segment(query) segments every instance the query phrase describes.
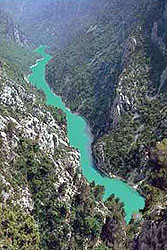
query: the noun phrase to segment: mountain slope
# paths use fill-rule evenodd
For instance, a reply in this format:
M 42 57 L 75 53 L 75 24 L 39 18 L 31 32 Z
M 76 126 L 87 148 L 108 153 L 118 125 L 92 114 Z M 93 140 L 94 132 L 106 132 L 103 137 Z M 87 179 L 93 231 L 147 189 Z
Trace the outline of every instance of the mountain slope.
M 61 95 L 66 103 L 72 110 L 80 113 L 88 119 L 95 137 L 93 151 L 97 167 L 107 175 L 115 174 L 133 185 L 146 197 L 146 208 L 134 217 L 129 225 L 125 225 L 122 204 L 112 196 L 104 205 L 101 198 L 104 188 L 86 182 L 80 173 L 78 152 L 69 146 L 66 131 L 66 122 L 63 112 L 45 106 L 41 94 L 30 87 L 20 72 L 3 61 L 1 63 L 1 119 L 1 207 L 5 213 L 0 217 L 1 236 L 0 240 L 1 248 L 6 246 L 10 249 L 31 249 L 96 249 L 159 250 L 166 249 L 167 245 L 166 229 L 167 187 L 167 145 L 166 141 L 167 127 L 166 85 L 167 81 L 166 42 L 166 27 L 167 5 L 164 0 L 126 1 L 93 0 L 89 6 L 87 1 L 69 2 L 60 1 L 36 2 L 29 1 L 30 10 L 34 10 L 30 19 L 27 6 L 24 11 L 27 1 L 15 2 L 16 9 L 14 15 L 19 16 L 18 21 L 25 19 L 24 24 L 30 25 L 42 22 L 38 33 L 36 25 L 33 31 L 30 26 L 24 26 L 33 39 L 34 33 L 41 34 L 37 43 L 43 42 L 52 45 L 53 60 L 49 63 L 46 69 L 46 79 L 55 92 Z M 56 30 L 59 38 L 58 45 L 54 46 Z M 37 16 L 33 16 L 37 7 L 43 6 Z M 60 11 L 53 15 L 58 6 Z M 53 31 L 53 37 L 48 40 Z M 25 222 L 24 225 L 21 216 Z
M 117 175 L 121 168 L 119 161 L 122 159 L 124 165 L 127 165 L 125 158 L 126 154 L 134 153 L 137 158 L 136 148 L 138 148 L 137 140 L 140 135 L 143 139 L 141 143 L 141 147 L 148 142 L 152 144 L 152 137 L 156 140 L 161 140 L 165 134 L 164 126 L 159 128 L 161 124 L 165 122 L 165 115 L 159 114 L 158 109 L 163 108 L 163 98 L 156 95 L 165 88 L 166 76 L 166 39 L 164 27 L 166 13 L 164 1 L 140 1 L 140 4 L 134 0 L 133 2 L 125 1 L 103 1 L 102 10 L 100 14 L 95 19 L 89 29 L 84 32 L 79 33 L 69 45 L 63 49 L 56 52 L 54 57 L 49 63 L 46 69 L 46 79 L 55 92 L 61 95 L 66 103 L 73 111 L 78 112 L 87 118 L 92 128 L 94 135 L 99 138 L 101 134 L 107 133 L 108 134 L 101 138 L 102 144 L 105 141 L 111 142 L 115 133 L 117 133 L 116 137 L 119 141 L 119 132 L 121 137 L 122 153 L 119 143 L 113 138 L 113 143 L 116 143 L 121 153 L 116 149 L 118 161 L 114 170 L 114 161 L 112 157 L 115 153 L 114 146 L 107 143 L 103 152 L 99 152 L 102 147 L 99 141 L 94 153 L 97 160 L 99 154 L 98 166 L 105 171 L 112 174 L 115 169 Z M 150 116 L 150 124 L 146 121 L 142 121 L 146 117 L 140 117 L 140 112 L 144 116 Z M 130 168 L 123 166 L 122 171 L 124 178 L 126 170 L 130 174 Z M 145 122 L 147 123 L 146 132 L 142 131 Z M 105 157 L 108 161 L 102 167 Z M 154 120 L 152 120 L 152 112 L 155 112 Z M 127 133 L 127 139 L 124 135 L 120 133 Z M 122 2 L 122 9 L 118 8 Z M 140 132 L 136 133 L 136 126 Z M 148 138 L 142 137 L 146 133 Z M 115 127 L 120 121 L 120 125 L 116 128 Z M 155 133 L 151 135 L 150 129 Z M 119 126 L 122 126 L 117 134 Z M 130 130 L 129 126 L 135 128 Z M 110 153 L 107 148 L 112 149 Z M 123 132 L 123 127 L 127 131 Z M 142 159 L 136 159 L 137 162 Z M 110 166 L 113 170 L 109 170 Z M 130 145 L 134 146 L 132 149 Z
M 127 48 L 124 54 L 123 60 L 124 60 L 123 70 L 119 77 L 116 90 L 116 95 L 110 112 L 110 116 L 114 120 L 110 131 L 103 137 L 99 141 L 96 145 L 94 151 L 95 155 L 99 148 L 99 153 L 104 155 L 105 163 L 100 162 L 97 164 L 106 169 L 112 168 L 111 173 L 116 171 L 118 175 L 128 178 L 131 176 L 133 181 L 136 176 L 137 177 L 137 181 L 145 179 L 150 175 L 152 167 L 148 165 L 149 158 L 148 155 L 153 145 L 155 146 L 156 141 L 161 141 L 166 135 L 166 117 L 167 107 L 165 103 L 166 93 L 164 93 L 166 80 L 165 75 L 167 63 L 166 56 L 166 45 L 165 32 L 158 37 L 158 33 L 154 34 L 154 27 L 158 26 L 159 30 L 162 30 L 162 24 L 164 21 L 163 15 L 160 14 L 164 11 L 164 18 L 166 14 L 163 3 L 154 3 L 154 5 L 149 5 L 149 11 L 146 13 L 143 26 L 138 26 L 130 35 L 127 42 Z M 161 44 L 155 42 L 153 37 L 157 35 L 157 40 L 161 41 Z M 156 19 L 151 19 L 154 15 Z
M 97 5 L 101 6 L 100 11 L 93 16 L 91 21 L 85 29 L 75 35 L 73 41 L 63 49 L 55 52 L 54 57 L 46 69 L 46 77 L 51 87 L 54 88 L 57 93 L 63 96 L 65 102 L 69 105 L 71 109 L 80 113 L 88 119 L 95 135 L 97 136 L 111 127 L 113 120 L 112 115 L 109 115 L 116 95 L 116 89 L 120 74 L 123 69 L 123 60 L 131 30 L 139 24 L 143 22 L 144 15 L 150 7 L 150 1 L 140 1 L 139 4 L 136 0 L 132 1 L 109 1 L 93 1 L 92 9 L 96 9 Z
M 143 220 L 133 222 L 127 234 L 127 249 L 138 249 L 143 250 L 158 249 L 166 249 L 167 239 L 165 231 L 167 226 L 166 221 L 166 213 L 167 199 L 166 195 L 167 185 L 167 175 L 166 162 L 163 157 L 166 153 L 165 139 L 167 133 L 166 118 L 167 114 L 166 93 L 167 76 L 166 72 L 167 62 L 167 49 L 166 28 L 167 6 L 166 1 L 125 1 L 106 1 L 101 4 L 102 14 L 96 17 L 88 29 L 74 36 L 73 41 L 63 49 L 57 52 L 46 68 L 46 79 L 55 92 L 63 97 L 64 102 L 74 111 L 78 112 L 88 119 L 95 137 L 93 149 L 96 165 L 99 169 L 109 176 L 115 174 L 137 187 L 146 199 L 146 207 L 143 213 Z M 107 240 L 111 232 L 108 230 Z
M 15 66 L 15 68 L 1 59 L 0 68 L 1 79 L 0 80 L 0 146 L 0 210 L 4 212 L 0 216 L 0 248 L 5 249 L 68 249 L 89 249 L 100 245 L 103 241 L 101 234 L 107 218 L 116 226 L 120 225 L 118 229 L 112 234 L 112 245 L 117 249 L 125 245 L 125 238 L 121 242 L 117 240 L 117 234 L 124 234 L 125 227 L 123 207 L 119 200 L 112 197 L 104 204 L 102 200 L 103 187 L 97 186 L 93 183 L 89 185 L 81 174 L 79 161 L 80 157 L 78 151 L 69 146 L 67 135 L 66 120 L 65 115 L 61 110 L 48 106 L 44 105 L 45 96 L 39 91 L 31 87 L 24 75 Z
M 0 43 L 0 56 L 11 63 L 12 63 L 19 66 L 24 72 L 28 72 L 30 64 L 34 62 L 38 58 L 37 56 L 32 50 L 29 42 L 17 24 L 15 24 L 13 20 L 3 11 L 0 8 L 0 38 L 1 36 Z
M 6 0 L 5 2 L 2 0 L 0 3 L 1 8 L 7 12 L 10 16 L 17 20 L 18 23 L 23 27 L 25 32 L 32 42 L 38 46 L 42 44 L 48 45 L 54 48 L 58 48 L 67 43 L 75 32 L 82 30 L 86 26 L 89 21 L 91 17 L 89 11 L 92 14 L 99 9 L 94 10 L 94 12 L 92 8 L 89 9 L 94 1 L 72 0 L 67 1 L 65 0 L 53 0 L 43 1 L 39 0 L 35 1 L 32 0 L 28 1 L 27 0 L 17 1 Z

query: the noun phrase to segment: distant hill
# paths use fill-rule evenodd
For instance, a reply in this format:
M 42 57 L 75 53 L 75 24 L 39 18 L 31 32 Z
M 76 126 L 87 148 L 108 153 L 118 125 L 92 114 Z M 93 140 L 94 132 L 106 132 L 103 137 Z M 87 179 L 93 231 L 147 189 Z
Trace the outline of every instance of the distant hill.
M 23 70 L 21 71 L 28 72 L 29 70 L 29 66 L 38 58 L 36 54 L 33 52 L 29 41 L 24 34 L 20 28 L 17 23 L 15 23 L 11 17 L 2 10 L 0 8 L 0 56 L 11 63 L 12 63 L 18 66 Z
M 36 0 L 38 1 L 30 0 L 31 1 L 24 0 L 20 1 L 14 0 L 13 1 L 9 0 L 3 1 L 1 0 L 0 3 L 1 8 L 2 8 L 23 27 L 25 32 L 33 43 L 37 45 L 43 44 L 56 47 L 61 46 L 71 37 L 72 37 L 76 30 L 77 31 L 82 30 L 89 20 L 88 9 L 88 5 L 92 5 L 91 1 L 75 0 L 54 0 L 50 0 L 46 1 Z

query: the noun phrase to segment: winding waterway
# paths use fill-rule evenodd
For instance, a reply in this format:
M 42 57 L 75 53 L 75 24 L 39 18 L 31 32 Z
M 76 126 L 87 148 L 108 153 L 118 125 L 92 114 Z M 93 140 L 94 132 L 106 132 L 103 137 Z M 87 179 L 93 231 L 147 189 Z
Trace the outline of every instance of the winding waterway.
M 93 161 L 91 152 L 91 148 L 92 136 L 89 127 L 84 119 L 78 115 L 71 113 L 69 109 L 65 107 L 64 103 L 62 101 L 61 97 L 55 95 L 49 87 L 45 80 L 45 66 L 51 58 L 51 56 L 45 53 L 45 46 L 40 46 L 35 52 L 39 54 L 44 58 L 42 60 L 38 61 L 35 65 L 31 67 L 32 73 L 29 77 L 29 81 L 35 86 L 39 89 L 42 89 L 46 95 L 47 100 L 47 104 L 60 108 L 65 112 L 67 117 L 68 131 L 68 136 L 71 146 L 79 149 L 81 156 L 81 160 L 82 172 L 86 179 L 90 182 L 95 181 L 96 184 L 103 185 L 105 189 L 104 199 L 106 199 L 112 194 L 119 198 L 125 204 L 124 208 L 126 213 L 126 220 L 128 223 L 133 213 L 138 211 L 144 207 L 145 203 L 144 198 L 139 195 L 134 189 L 124 182 L 118 179 L 114 178 L 108 178 L 100 174 L 93 165 Z

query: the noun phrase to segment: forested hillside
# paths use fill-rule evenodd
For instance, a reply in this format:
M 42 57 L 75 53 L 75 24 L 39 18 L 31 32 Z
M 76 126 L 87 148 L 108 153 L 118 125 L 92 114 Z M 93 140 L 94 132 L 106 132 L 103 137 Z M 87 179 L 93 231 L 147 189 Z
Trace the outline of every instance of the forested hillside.
M 93 148 L 96 165 L 99 169 L 108 175 L 116 174 L 138 188 L 146 198 L 146 207 L 144 213 L 144 220 L 141 224 L 141 230 L 128 249 L 166 249 L 166 214 L 167 200 L 166 196 L 167 184 L 166 153 L 167 119 L 166 91 L 167 77 L 167 39 L 166 35 L 167 5 L 165 1 L 121 1 L 101 1 L 101 13 L 94 17 L 89 27 L 81 32 L 76 34 L 68 46 L 56 51 L 55 55 L 46 68 L 46 79 L 55 92 L 61 95 L 66 104 L 74 111 L 78 112 L 88 119 L 95 137 Z
M 63 49 L 57 51 L 55 55 L 46 68 L 46 78 L 50 85 L 56 93 L 61 95 L 63 99 L 72 110 L 80 113 L 87 118 L 98 141 L 94 148 L 94 152 L 98 167 L 108 174 L 114 173 L 126 179 L 132 176 L 131 180 L 136 181 L 142 180 L 150 170 L 145 159 L 151 146 L 165 137 L 166 133 L 165 125 L 166 109 L 165 101 L 166 71 L 166 29 L 165 25 L 166 11 L 165 1 L 141 1 L 138 4 L 135 0 L 131 2 L 125 1 L 103 1 L 101 12 L 96 16 L 91 25 L 85 32 L 78 33 L 70 44 Z M 122 8 L 119 7 L 122 2 Z
M 17 23 L 15 23 L 11 17 L 2 10 L 0 5 L 0 56 L 9 62 L 20 67 L 20 69 L 24 72 L 28 72 L 29 70 L 29 66 L 38 59 L 37 55 L 32 51 L 30 42 L 29 41 Z
M 95 1 L 83 0 L 60 0 L 49 0 L 45 1 L 37 0 L 23 0 L 19 1 L 15 0 L 11 1 L 12 0 L 0 0 L 0 5 L 3 10 L 7 11 L 12 18 L 16 19 L 19 24 L 23 27 L 27 35 L 34 44 L 38 45 L 43 44 L 51 46 L 52 51 L 53 50 L 61 47 L 68 43 L 77 32 L 81 31 L 88 26 L 93 16 L 99 12 L 101 8 L 101 4 L 94 5 Z
M 61 110 L 45 105 L 45 97 L 42 92 L 38 91 L 28 82 L 20 71 L 1 59 L 0 66 L 0 149 L 0 242 L 0 248 L 13 250 L 18 249 L 34 250 L 41 249 L 92 249 L 101 249 L 100 244 L 107 248 L 105 244 L 110 244 L 115 249 L 120 249 L 125 246 L 126 239 L 123 237 L 126 229 L 124 218 L 123 204 L 112 196 L 104 203 L 102 199 L 104 188 L 93 183 L 89 185 L 81 174 L 79 160 L 80 156 L 77 150 L 69 146 L 67 135 L 66 120 L 65 115 Z M 103 236 L 108 228 L 109 221 L 115 229 L 110 236 L 109 243 L 105 242 L 106 236 Z M 122 235 L 122 241 L 118 240 L 118 235 Z
M 37 249 L 84 250 L 88 249 L 101 250 L 167 250 L 167 141 L 167 24 L 167 5 L 166 0 L 55 0 L 42 1 L 26 0 L 0 0 L 0 55 L 1 59 L 0 66 L 1 73 L 0 86 L 0 145 L 1 149 L 0 196 L 0 209 L 5 212 L 0 215 L 0 249 Z M 45 98 L 43 94 L 31 87 L 21 71 L 27 72 L 28 65 L 33 63 L 36 58 L 27 46 L 35 46 L 42 44 L 49 46 L 48 51 L 54 56 L 46 68 L 46 80 L 55 93 L 61 96 L 66 105 L 74 112 L 81 114 L 90 124 L 94 138 L 92 149 L 96 167 L 106 175 L 119 177 L 134 187 L 145 197 L 146 205 L 143 211 L 132 218 L 128 226 L 124 219 L 123 204 L 112 196 L 104 203 L 102 199 L 103 188 L 92 183 L 88 184 L 81 173 L 78 152 L 68 145 L 66 117 L 62 111 L 44 105 Z
M 98 1 L 98 3 L 101 7 L 100 12 L 97 11 L 92 20 L 85 29 L 85 30 L 76 34 L 70 44 L 63 49 L 56 51 L 53 59 L 48 66 L 46 73 L 46 76 L 50 85 L 55 89 L 56 93 L 61 94 L 72 110 L 78 111 L 88 119 L 93 129 L 93 134 L 98 135 L 101 131 L 110 129 L 113 121 L 112 105 L 116 96 L 116 89 L 120 76 L 128 57 L 128 51 L 130 46 L 135 46 L 135 40 L 133 40 L 134 32 L 141 24 L 143 29 L 146 24 L 149 20 L 147 9 L 153 16 L 157 16 L 161 11 L 160 5 L 163 5 L 162 0 L 160 4 L 159 1 L 154 2 L 153 7 L 151 1 L 140 1 L 140 3 L 135 1 L 124 1 Z M 165 56 L 156 59 L 161 61 L 162 68 L 159 74 L 163 71 L 165 63 Z M 153 25 L 154 20 L 151 20 L 152 24 L 149 23 L 150 27 Z M 97 4 L 96 1 L 93 1 L 95 8 Z M 148 50 L 148 45 L 146 45 L 145 50 Z

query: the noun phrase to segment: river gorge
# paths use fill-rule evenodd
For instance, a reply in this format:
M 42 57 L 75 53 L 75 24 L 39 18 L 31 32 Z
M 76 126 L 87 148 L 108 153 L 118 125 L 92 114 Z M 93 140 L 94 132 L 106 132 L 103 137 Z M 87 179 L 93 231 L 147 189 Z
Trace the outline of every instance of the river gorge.
M 70 145 L 79 150 L 81 157 L 81 162 L 82 172 L 88 182 L 96 181 L 94 182 L 99 185 L 103 185 L 105 188 L 104 201 L 112 194 L 119 198 L 124 204 L 125 211 L 126 215 L 126 221 L 129 222 L 133 213 L 138 212 L 139 210 L 144 208 L 145 203 L 144 198 L 140 196 L 138 192 L 126 183 L 116 178 L 109 178 L 103 175 L 98 171 L 94 165 L 91 150 L 91 145 L 93 138 L 89 127 L 86 121 L 81 117 L 77 114 L 71 113 L 69 109 L 65 105 L 62 101 L 61 97 L 55 95 L 49 87 L 45 80 L 45 66 L 52 57 L 45 52 L 45 46 L 41 46 L 34 51 L 42 57 L 42 59 L 37 61 L 37 63 L 31 67 L 32 74 L 28 77 L 31 84 L 35 86 L 39 89 L 43 90 L 46 96 L 47 104 L 59 108 L 61 108 L 66 115 L 67 119 L 68 135 Z

